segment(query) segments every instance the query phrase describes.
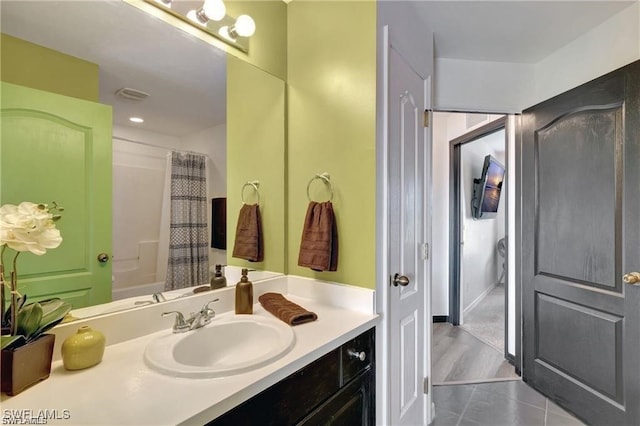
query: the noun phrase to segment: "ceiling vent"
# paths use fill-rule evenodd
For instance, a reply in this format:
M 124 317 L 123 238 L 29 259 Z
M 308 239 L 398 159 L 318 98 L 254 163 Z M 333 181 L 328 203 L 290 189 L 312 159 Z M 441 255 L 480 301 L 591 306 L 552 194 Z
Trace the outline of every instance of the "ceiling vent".
M 140 101 L 145 99 L 150 96 L 149 94 L 136 89 L 128 88 L 121 88 L 115 92 L 116 96 L 129 100 Z

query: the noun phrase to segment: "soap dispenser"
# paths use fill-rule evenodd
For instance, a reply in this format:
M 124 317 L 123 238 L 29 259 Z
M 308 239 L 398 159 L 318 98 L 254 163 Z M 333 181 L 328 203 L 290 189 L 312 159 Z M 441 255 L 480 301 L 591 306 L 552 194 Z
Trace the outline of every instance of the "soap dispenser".
M 236 285 L 235 306 L 235 314 L 253 314 L 253 288 L 252 284 L 249 280 L 247 275 L 248 273 L 248 269 L 244 268 L 242 270 L 242 276 L 240 280 Z
M 212 277 L 210 282 L 210 286 L 212 290 L 222 288 L 226 286 L 227 285 L 226 278 L 223 274 L 222 269 L 223 265 L 217 264 L 215 266 L 215 272 L 214 277 Z

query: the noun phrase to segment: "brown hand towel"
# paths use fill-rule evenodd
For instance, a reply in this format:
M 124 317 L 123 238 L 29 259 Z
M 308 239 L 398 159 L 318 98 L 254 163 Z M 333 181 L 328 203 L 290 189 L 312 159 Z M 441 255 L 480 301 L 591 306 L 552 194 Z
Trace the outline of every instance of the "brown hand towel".
M 306 215 L 302 235 L 298 263 L 299 266 L 309 267 L 313 270 L 320 271 L 336 271 L 338 259 L 338 241 L 337 228 L 332 203 L 329 201 L 320 203 L 314 202 L 310 202 Z
M 261 218 L 258 204 L 249 205 L 243 204 L 239 214 L 235 238 L 235 242 L 233 252 L 233 257 L 240 258 L 254 262 L 258 262 L 263 261 L 264 256 L 263 249 L 263 239 L 261 225 Z
M 317 320 L 317 315 L 313 312 L 309 311 L 285 298 L 281 293 L 265 293 L 258 298 L 262 306 L 268 311 L 281 320 L 292 326 Z

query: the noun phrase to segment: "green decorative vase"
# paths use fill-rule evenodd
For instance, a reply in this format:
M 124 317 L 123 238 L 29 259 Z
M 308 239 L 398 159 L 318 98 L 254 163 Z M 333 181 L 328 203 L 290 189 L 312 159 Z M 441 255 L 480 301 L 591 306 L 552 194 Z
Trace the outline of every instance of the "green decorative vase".
M 105 337 L 100 331 L 94 330 L 88 326 L 84 326 L 79 328 L 76 334 L 68 337 L 63 343 L 61 348 L 64 368 L 68 370 L 78 370 L 91 367 L 101 362 L 105 348 Z

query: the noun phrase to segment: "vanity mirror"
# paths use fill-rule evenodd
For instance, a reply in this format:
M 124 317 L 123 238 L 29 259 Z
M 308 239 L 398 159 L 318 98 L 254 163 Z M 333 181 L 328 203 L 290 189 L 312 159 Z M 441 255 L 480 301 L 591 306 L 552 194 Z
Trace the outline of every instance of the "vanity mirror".
M 228 101 L 234 106 L 236 94 L 226 86 L 227 54 L 209 44 L 162 21 L 125 2 L 104 0 L 87 2 L 44 1 L 40 2 L 2 1 L 2 32 L 12 38 L 19 51 L 25 42 L 52 49 L 31 50 L 48 55 L 69 55 L 97 65 L 98 102 L 112 107 L 112 120 L 108 119 L 108 155 L 97 156 L 84 129 L 73 130 L 83 134 L 77 155 L 93 160 L 83 170 L 75 171 L 49 164 L 50 182 L 41 182 L 39 191 L 26 191 L 23 180 L 10 172 L 9 151 L 22 157 L 50 156 L 51 163 L 63 156 L 61 149 L 48 152 L 33 144 L 11 145 L 12 135 L 3 129 L 1 148 L 3 158 L 0 204 L 22 202 L 25 191 L 40 201 L 50 202 L 51 194 L 62 187 L 68 192 L 85 192 L 87 200 L 107 194 L 104 204 L 90 205 L 68 203 L 60 227 L 65 241 L 59 250 L 41 258 L 25 260 L 19 285 L 33 299 L 59 296 L 71 301 L 77 308 L 108 302 L 111 298 L 124 300 L 85 311 L 84 316 L 134 307 L 152 301 L 151 295 L 163 290 L 162 274 L 163 262 L 157 259 L 161 249 L 160 235 L 166 174 L 167 154 L 173 151 L 202 153 L 208 160 L 208 199 L 227 196 L 227 170 L 242 166 L 228 162 L 226 146 L 234 141 L 227 139 Z M 238 59 L 233 59 L 235 67 L 246 67 L 249 74 L 261 74 L 270 81 L 277 78 Z M 69 74 L 53 84 L 77 89 L 84 81 Z M 232 261 L 225 252 L 211 249 L 209 266 Z M 92 226 L 103 233 L 104 246 L 95 246 L 93 236 L 80 232 Z M 284 191 L 282 183 L 268 186 L 267 206 L 274 207 L 275 191 Z M 79 102 L 84 112 L 90 106 L 70 97 L 52 97 L 54 103 Z M 253 281 L 284 272 L 276 266 L 275 272 L 255 271 Z M 284 140 L 269 149 L 284 159 Z M 271 230 L 270 238 L 283 240 L 282 229 Z M 95 177 L 97 169 L 105 169 L 105 182 Z M 43 59 L 44 69 L 36 70 L 46 78 L 48 61 Z M 238 220 L 229 211 L 228 224 Z M 142 118 L 143 124 L 130 121 L 131 117 Z M 87 182 L 78 182 L 77 176 L 87 176 Z M 275 85 L 284 93 L 284 82 Z M 227 284 L 234 284 L 233 270 Z M 279 116 L 284 128 L 284 109 Z M 110 223 L 114 232 L 104 233 Z M 175 297 L 189 293 L 183 288 Z M 93 130 L 96 143 L 101 134 Z M 241 185 L 228 190 L 239 192 Z M 262 268 L 263 264 L 254 264 L 253 269 Z M 3 109 L 3 124 L 8 116 Z M 16 129 L 25 127 L 11 122 Z

